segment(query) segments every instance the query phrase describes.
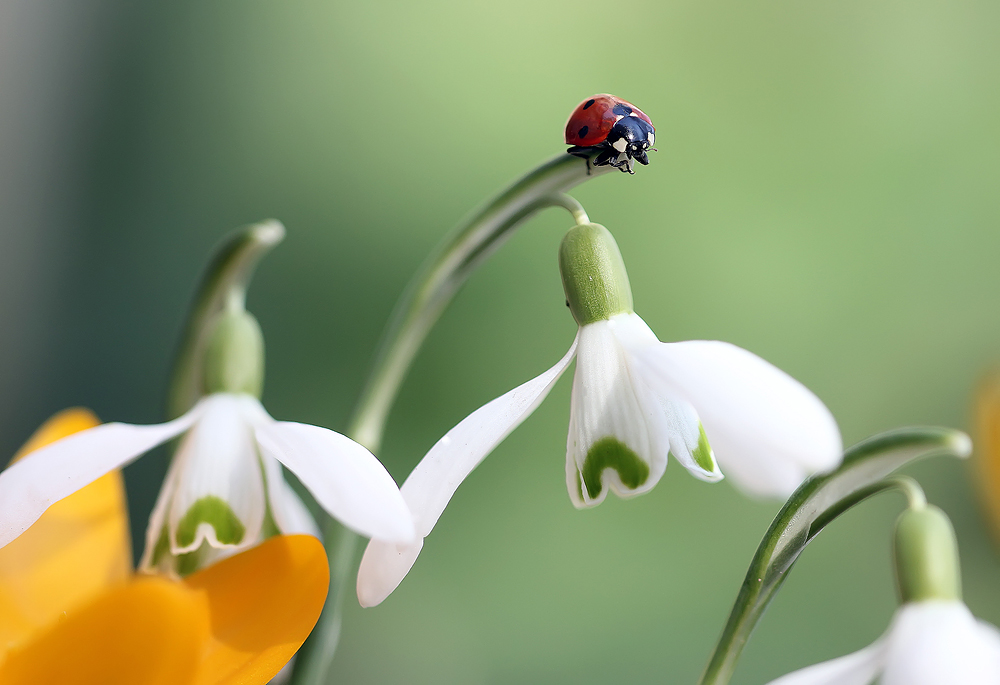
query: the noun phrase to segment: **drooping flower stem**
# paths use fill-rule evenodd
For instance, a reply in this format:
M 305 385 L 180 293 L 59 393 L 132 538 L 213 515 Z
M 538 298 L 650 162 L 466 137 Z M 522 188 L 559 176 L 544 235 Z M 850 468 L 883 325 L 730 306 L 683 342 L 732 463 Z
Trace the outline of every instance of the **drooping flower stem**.
M 758 621 L 784 581 L 793 564 L 809 542 L 827 525 L 843 513 L 875 494 L 891 490 L 902 491 L 912 509 L 924 508 L 926 501 L 918 484 L 908 477 L 888 477 L 892 472 L 917 459 L 930 456 L 945 455 L 965 457 L 971 452 L 971 442 L 965 434 L 955 430 L 940 428 L 914 427 L 879 434 L 847 449 L 841 466 L 831 473 L 810 478 L 799 487 L 778 513 L 757 549 L 726 625 L 700 681 L 700 685 L 724 685 L 729 682 L 741 653 Z
M 348 435 L 374 452 L 378 452 L 387 415 L 414 358 L 430 330 L 467 278 L 514 233 L 520 224 L 544 208 L 558 206 L 569 210 L 577 223 L 589 223 L 588 216 L 578 201 L 562 193 L 589 179 L 607 173 L 612 167 L 592 167 L 587 160 L 567 154 L 563 154 L 539 166 L 466 218 L 440 245 L 407 286 L 392 314 L 367 384 L 358 403 Z
M 347 435 L 377 454 L 380 447 L 388 414 L 415 356 L 432 328 L 462 285 L 475 270 L 505 242 L 524 221 L 547 207 L 562 207 L 571 213 L 577 224 L 589 223 L 589 217 L 579 202 L 563 193 L 583 182 L 607 173 L 612 167 L 593 167 L 590 159 L 561 154 L 537 167 L 463 220 L 440 244 L 410 282 L 397 303 L 383 336 L 379 351 L 358 404 Z M 321 618 L 298 658 L 292 677 L 293 685 L 302 685 L 325 682 L 339 636 L 341 596 L 353 571 L 357 537 L 327 516 L 320 524 L 328 536 L 326 542 L 331 564 L 330 592 Z
M 216 317 L 225 310 L 240 310 L 244 308 L 246 290 L 254 270 L 260 259 L 284 238 L 285 230 L 282 223 L 272 220 L 238 229 L 228 235 L 214 253 L 213 259 L 196 291 L 173 366 L 167 402 L 168 419 L 177 418 L 186 412 L 205 394 L 203 384 L 206 354 Z

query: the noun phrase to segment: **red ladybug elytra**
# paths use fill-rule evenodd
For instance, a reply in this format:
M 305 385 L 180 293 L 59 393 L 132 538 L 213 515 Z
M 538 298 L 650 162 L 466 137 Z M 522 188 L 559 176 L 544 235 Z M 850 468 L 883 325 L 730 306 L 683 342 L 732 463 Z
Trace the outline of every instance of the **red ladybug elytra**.
M 570 116 L 565 129 L 565 142 L 571 146 L 568 153 L 587 158 L 596 150 L 601 150 L 592 162 L 593 166 L 612 166 L 624 172 L 633 173 L 634 160 L 646 166 L 649 162 L 645 152 L 653 147 L 655 130 L 648 116 L 629 102 L 609 94 L 598 94 L 581 102 Z

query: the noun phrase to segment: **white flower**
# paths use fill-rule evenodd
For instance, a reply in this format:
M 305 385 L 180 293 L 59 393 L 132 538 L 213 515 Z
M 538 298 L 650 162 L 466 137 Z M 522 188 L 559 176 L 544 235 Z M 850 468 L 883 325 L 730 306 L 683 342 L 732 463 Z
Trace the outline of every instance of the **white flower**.
M 225 555 L 253 545 L 269 534 L 315 531 L 311 517 L 282 476 L 281 463 L 296 475 L 324 509 L 348 527 L 361 534 L 398 543 L 412 542 L 414 535 L 413 520 L 391 476 L 367 449 L 342 435 L 316 426 L 274 420 L 252 395 L 220 392 L 203 397 L 188 413 L 168 423 L 146 426 L 110 423 L 77 433 L 36 451 L 0 473 L 0 548 L 13 540 L 34 523 L 49 506 L 171 438 L 184 434 L 151 516 L 142 567 L 175 570 L 174 561 L 200 549 L 211 555 Z
M 660 342 L 639 315 L 628 312 L 583 325 L 568 353 L 551 369 L 473 412 L 436 443 L 402 485 L 401 492 L 413 514 L 419 541 L 405 546 L 372 540 L 364 554 L 358 578 L 358 596 L 363 606 L 375 606 L 392 592 L 412 566 L 426 538 L 462 480 L 539 405 L 575 356 L 577 361 L 571 400 L 566 468 L 569 497 L 578 508 L 600 504 L 609 489 L 624 498 L 649 491 L 662 476 L 670 454 L 699 479 L 717 482 L 725 470 L 744 490 L 759 495 L 788 496 L 808 475 L 837 466 L 843 450 L 837 424 L 823 403 L 796 380 L 745 349 L 719 341 Z M 718 466 L 710 442 L 718 451 Z
M 882 685 L 995 685 L 1000 682 L 1000 631 L 990 624 L 975 619 L 965 604 L 957 600 L 929 600 L 905 604 L 898 609 L 888 630 L 875 643 L 855 653 L 797 671 L 772 681 L 769 685 L 868 685 L 876 680 Z

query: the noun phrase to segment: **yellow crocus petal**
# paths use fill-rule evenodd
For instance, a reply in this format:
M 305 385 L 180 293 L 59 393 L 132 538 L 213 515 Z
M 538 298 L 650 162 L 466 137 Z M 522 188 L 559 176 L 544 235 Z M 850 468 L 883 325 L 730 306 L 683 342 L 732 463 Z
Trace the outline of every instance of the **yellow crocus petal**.
M 211 619 L 211 633 L 196 676 L 192 682 L 196 685 L 246 685 L 267 683 L 290 659 L 308 635 L 319 617 L 328 589 L 329 572 L 324 546 L 314 537 L 305 535 L 275 536 L 257 547 L 217 563 L 186 578 L 184 584 L 205 594 Z
M 158 577 L 147 577 L 108 591 L 93 603 L 76 611 L 22 647 L 9 652 L 0 667 L 0 681 L 6 685 L 38 685 L 45 682 L 69 685 L 183 685 L 191 682 L 208 637 L 208 617 L 204 598 L 181 583 Z
M 123 582 L 131 575 L 131 552 L 124 489 L 120 471 L 108 474 L 49 508 L 33 526 L 10 544 L 0 549 L 0 659 L 7 648 L 20 644 L 38 629 L 50 623 L 65 612 L 88 602 L 104 590 Z M 97 417 L 86 409 L 68 409 L 54 416 L 41 426 L 17 454 L 15 460 L 37 449 L 66 436 L 99 424 Z
M 986 377 L 978 388 L 975 407 L 976 431 L 976 441 L 973 459 L 974 465 L 974 475 L 984 508 L 995 537 L 1000 542 L 1000 370 Z

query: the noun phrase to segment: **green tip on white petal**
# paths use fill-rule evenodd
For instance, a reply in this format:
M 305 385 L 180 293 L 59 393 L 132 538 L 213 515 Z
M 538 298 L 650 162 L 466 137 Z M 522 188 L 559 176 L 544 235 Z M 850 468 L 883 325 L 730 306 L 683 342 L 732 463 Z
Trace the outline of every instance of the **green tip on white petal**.
M 562 241 L 559 254 L 559 263 L 566 299 L 575 320 L 580 326 L 608 319 L 617 314 L 630 313 L 633 307 L 632 294 L 626 269 L 618 246 L 612 235 L 604 226 L 592 223 L 578 225 L 569 230 Z
M 897 520 L 894 538 L 894 559 L 898 588 L 902 603 L 929 600 L 961 600 L 961 577 L 957 543 L 951 522 L 943 511 L 931 505 L 908 508 Z
M 692 452 L 692 457 L 697 465 L 709 473 L 714 473 L 718 471 L 718 467 L 716 462 L 714 453 L 708 441 L 703 425 L 699 421 L 699 439 L 696 447 Z
M 246 527 L 227 502 L 218 496 L 207 495 L 194 502 L 178 522 L 175 539 L 177 547 L 183 548 L 192 546 L 196 542 L 201 526 L 210 526 L 214 534 L 215 542 L 225 546 L 235 546 L 244 542 L 246 535 Z M 168 526 L 163 525 L 150 559 L 151 567 L 160 571 L 185 576 L 198 570 L 212 561 L 214 557 L 210 548 L 215 546 L 205 538 L 201 545 L 191 551 L 172 555 Z
M 176 540 L 179 547 L 187 547 L 194 543 L 197 535 L 198 528 L 203 524 L 211 526 L 215 533 L 216 540 L 223 545 L 236 545 L 243 541 L 246 529 L 227 502 L 217 496 L 207 495 L 197 500 L 188 510 L 177 524 Z
M 598 500 L 604 488 L 602 477 L 606 469 L 612 469 L 617 473 L 622 485 L 629 490 L 635 490 L 645 484 L 649 477 L 650 471 L 649 465 L 641 459 L 635 451 L 613 436 L 607 436 L 595 442 L 588 451 L 583 466 L 580 471 L 581 479 L 589 499 Z
M 207 393 L 226 393 L 247 394 L 259 399 L 262 392 L 264 372 L 264 346 L 262 332 L 255 317 L 243 309 L 224 311 L 217 319 L 206 350 L 204 386 Z

